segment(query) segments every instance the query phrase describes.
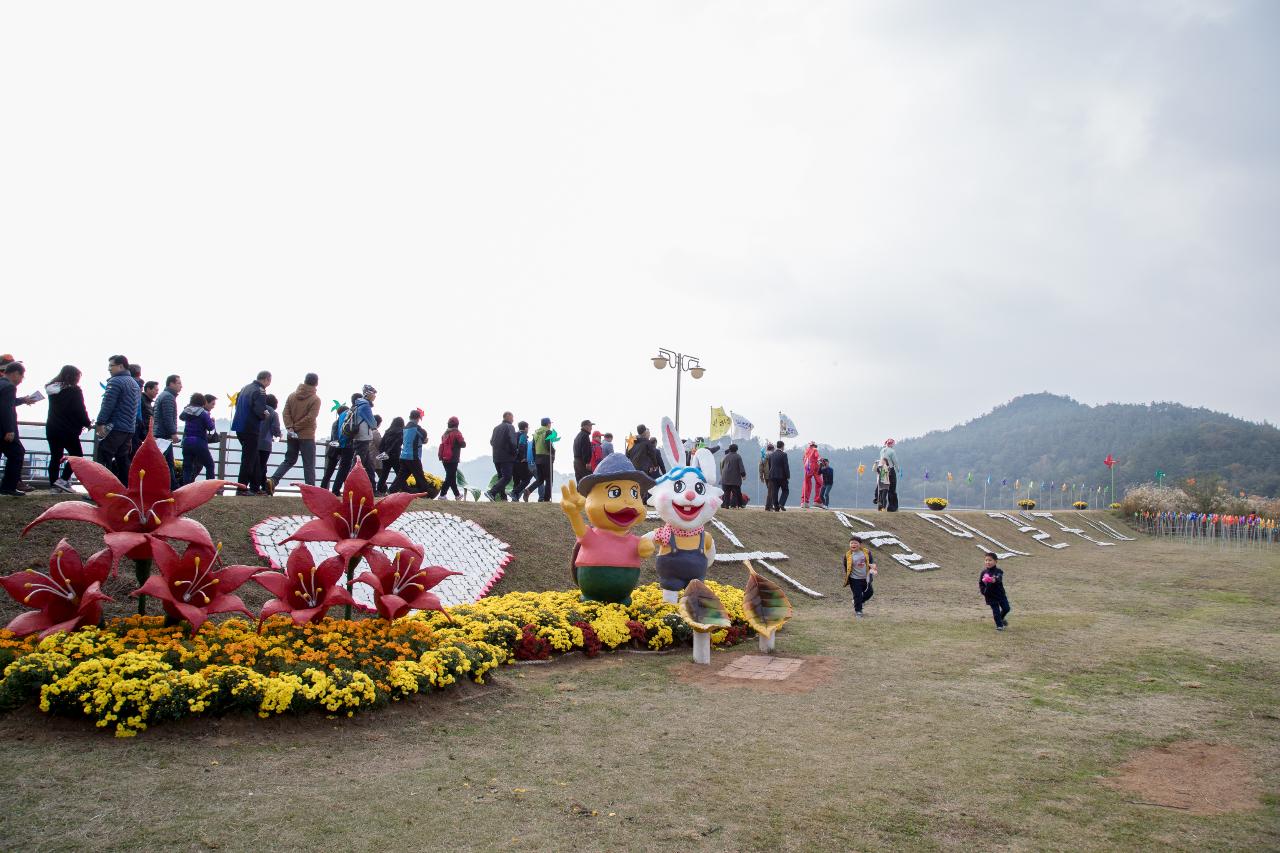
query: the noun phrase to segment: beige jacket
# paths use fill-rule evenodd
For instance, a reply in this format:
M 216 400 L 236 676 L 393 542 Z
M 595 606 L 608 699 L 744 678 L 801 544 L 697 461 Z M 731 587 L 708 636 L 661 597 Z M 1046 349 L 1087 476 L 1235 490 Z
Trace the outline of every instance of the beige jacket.
M 301 383 L 295 392 L 289 395 L 281 414 L 285 429 L 295 431 L 301 440 L 315 440 L 317 421 L 321 406 L 321 401 L 314 387 Z

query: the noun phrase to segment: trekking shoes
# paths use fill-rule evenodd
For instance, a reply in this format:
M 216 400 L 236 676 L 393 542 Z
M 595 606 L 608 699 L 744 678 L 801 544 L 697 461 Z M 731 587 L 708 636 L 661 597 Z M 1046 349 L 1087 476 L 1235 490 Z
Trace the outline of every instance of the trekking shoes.
M 25 498 L 26 494 L 23 492 L 15 490 L 6 490 L 0 491 L 0 495 L 7 497 L 20 498 Z
M 996 626 L 996 630 L 1000 632 L 1002 632 L 1005 630 L 1005 626 L 1003 624 L 1001 625 Z
M 855 611 L 855 619 L 861 619 L 865 618 L 863 613 L 859 611 Z
M 70 494 L 74 494 L 74 491 L 69 481 L 65 479 L 57 479 L 52 485 L 51 490 Z

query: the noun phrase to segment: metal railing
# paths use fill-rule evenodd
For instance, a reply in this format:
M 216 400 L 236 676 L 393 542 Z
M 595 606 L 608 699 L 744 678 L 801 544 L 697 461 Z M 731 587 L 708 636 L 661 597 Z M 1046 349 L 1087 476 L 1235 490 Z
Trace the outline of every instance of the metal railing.
M 24 446 L 23 479 L 28 482 L 49 485 L 48 468 L 51 453 L 43 422 L 19 421 L 19 434 Z M 216 444 L 211 441 L 209 447 L 215 466 L 216 478 L 234 481 L 239 473 L 241 450 L 238 442 L 232 433 L 219 433 Z M 298 460 L 277 486 L 277 492 L 298 492 L 297 486 L 305 481 L 301 453 Z M 287 444 L 274 441 L 267 462 L 267 475 L 271 476 L 287 454 Z M 96 434 L 92 429 L 81 440 L 86 458 L 94 459 L 98 440 Z M 323 475 L 326 441 L 316 441 L 316 480 L 318 485 Z M 174 446 L 175 460 L 181 461 L 182 451 L 180 444 Z

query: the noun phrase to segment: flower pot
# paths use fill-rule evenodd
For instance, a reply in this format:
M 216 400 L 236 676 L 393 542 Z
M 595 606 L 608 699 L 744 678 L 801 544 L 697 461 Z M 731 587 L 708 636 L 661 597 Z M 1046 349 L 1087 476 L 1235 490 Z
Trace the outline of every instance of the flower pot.
M 634 568 L 611 566 L 578 566 L 576 570 L 577 581 L 583 600 L 592 600 L 607 603 L 615 603 L 630 605 L 632 592 L 638 584 L 640 573 L 638 566 Z

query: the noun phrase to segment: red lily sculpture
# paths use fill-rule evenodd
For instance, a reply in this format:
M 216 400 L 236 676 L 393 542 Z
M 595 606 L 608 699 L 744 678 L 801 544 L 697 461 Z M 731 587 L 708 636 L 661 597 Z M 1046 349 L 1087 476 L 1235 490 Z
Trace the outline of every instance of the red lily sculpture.
M 83 563 L 78 552 L 63 538 L 51 553 L 48 575 L 29 569 L 0 579 L 0 584 L 20 604 L 38 609 L 17 616 L 5 627 L 19 637 L 39 631 L 42 638 L 61 631 L 71 631 L 89 624 L 99 624 L 102 619 L 102 602 L 111 600 L 101 589 L 101 583 L 107 578 L 114 561 L 110 549 L 104 549 L 92 555 L 87 563 Z
M 372 484 L 360 460 L 356 460 L 344 484 L 341 499 L 322 487 L 299 485 L 304 503 L 317 516 L 284 541 L 304 542 L 334 542 L 337 553 L 348 561 L 366 554 L 374 546 L 404 548 L 422 553 L 420 547 L 398 531 L 389 530 L 388 526 L 402 514 L 410 502 L 421 495 L 414 493 L 395 493 L 375 502 Z
M 355 603 L 346 589 L 338 584 L 346 563 L 341 555 L 328 558 L 317 565 L 307 545 L 301 544 L 290 553 L 284 572 L 260 571 L 251 578 L 277 597 L 265 603 L 261 611 L 259 625 L 269 617 L 278 613 L 289 613 L 295 624 L 302 625 L 308 622 L 319 622 L 330 607 L 342 604 L 349 607 Z
M 35 525 L 54 520 L 82 521 L 99 526 L 105 531 L 104 540 L 116 559 L 125 556 L 137 560 L 151 560 L 153 543 L 169 538 L 213 547 L 209 532 L 197 521 L 180 517 L 206 502 L 227 484 L 222 480 L 202 481 L 171 491 L 167 465 L 152 436 L 148 435 L 131 463 L 127 488 L 105 467 L 88 459 L 72 456 L 68 462 L 96 505 L 75 501 L 63 501 L 55 504 L 24 528 L 23 536 Z
M 218 566 L 220 550 L 200 544 L 190 544 L 181 556 L 164 541 L 154 541 L 151 550 L 160 574 L 150 576 L 142 586 L 130 594 L 134 596 L 150 595 L 160 600 L 166 613 L 174 620 L 187 620 L 194 636 L 211 614 L 239 611 L 252 619 L 253 615 L 238 596 L 231 593 L 262 568 L 251 566 Z
M 423 556 L 415 551 L 401 549 L 392 560 L 379 551 L 371 550 L 365 555 L 371 570 L 364 572 L 355 579 L 355 583 L 365 584 L 373 590 L 375 609 L 382 618 L 390 621 L 409 614 L 413 610 L 434 610 L 445 612 L 442 604 L 437 595 L 429 591 L 447 577 L 461 573 L 438 566 L 422 566 Z

